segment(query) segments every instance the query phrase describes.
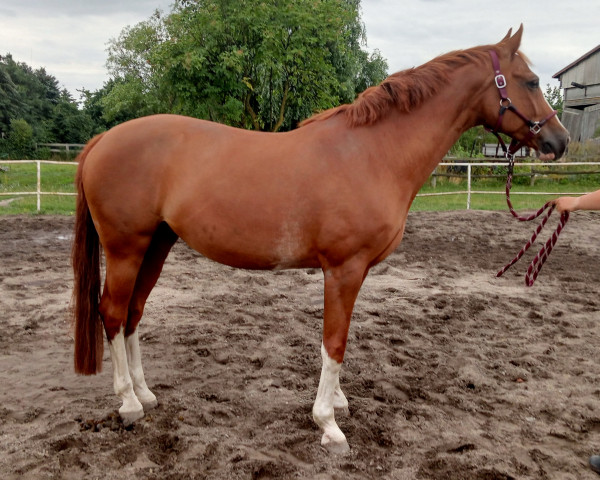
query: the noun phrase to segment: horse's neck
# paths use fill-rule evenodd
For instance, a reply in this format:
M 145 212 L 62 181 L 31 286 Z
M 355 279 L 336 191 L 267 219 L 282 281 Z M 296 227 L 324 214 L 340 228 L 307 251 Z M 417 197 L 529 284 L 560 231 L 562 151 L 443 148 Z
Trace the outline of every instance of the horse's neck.
M 482 72 L 473 66 L 468 66 L 456 71 L 451 77 L 449 83 L 442 88 L 440 92 L 410 113 L 394 112 L 382 122 L 381 129 L 388 131 L 381 137 L 386 139 L 386 144 L 380 144 L 386 153 L 386 161 L 397 172 L 400 182 L 410 171 L 410 177 L 418 190 L 454 144 L 464 132 L 478 123 L 478 108 L 484 88 Z

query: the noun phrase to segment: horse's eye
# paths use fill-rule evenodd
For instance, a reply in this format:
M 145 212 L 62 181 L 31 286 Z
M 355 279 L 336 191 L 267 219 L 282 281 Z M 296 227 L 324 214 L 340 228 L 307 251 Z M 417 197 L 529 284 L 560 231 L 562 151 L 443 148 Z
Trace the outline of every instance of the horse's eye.
M 539 88 L 539 79 L 535 79 L 527 82 L 527 85 L 530 89 L 535 90 Z

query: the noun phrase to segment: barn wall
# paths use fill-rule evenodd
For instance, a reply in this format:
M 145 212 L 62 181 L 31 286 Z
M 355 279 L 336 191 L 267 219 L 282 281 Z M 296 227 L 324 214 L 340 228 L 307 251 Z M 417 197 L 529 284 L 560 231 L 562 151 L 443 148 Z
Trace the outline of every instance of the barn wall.
M 583 115 L 581 111 L 573 109 L 565 108 L 563 111 L 561 118 L 561 121 L 565 127 L 569 132 L 572 141 L 578 142 L 581 138 L 581 122 Z
M 564 90 L 564 109 L 561 121 L 569 131 L 573 141 L 585 141 L 592 138 L 600 125 L 600 50 L 599 50 L 562 73 L 560 77 L 561 86 Z M 586 88 L 571 87 L 572 81 L 586 86 Z
M 595 130 L 600 127 L 600 104 L 589 107 L 583 111 L 582 126 L 582 138 L 586 140 L 594 137 Z
M 600 50 L 578 64 L 563 73 L 560 78 L 563 88 L 569 88 L 572 81 L 574 81 L 585 85 L 600 84 Z
M 589 140 L 594 137 L 594 134 L 599 127 L 600 129 L 600 104 L 588 107 L 583 110 L 569 108 L 565 108 L 561 117 L 561 121 L 570 134 L 571 140 L 576 142 Z
M 592 103 L 600 103 L 600 82 L 594 85 L 587 83 L 587 88 L 583 89 L 574 87 L 566 88 L 564 94 L 565 106 L 588 105 Z

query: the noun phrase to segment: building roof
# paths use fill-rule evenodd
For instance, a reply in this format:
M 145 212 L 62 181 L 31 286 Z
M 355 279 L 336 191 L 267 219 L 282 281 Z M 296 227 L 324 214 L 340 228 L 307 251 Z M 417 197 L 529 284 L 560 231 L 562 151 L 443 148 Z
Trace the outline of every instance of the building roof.
M 600 44 L 599 44 L 591 50 L 567 66 L 565 67 L 555 74 L 554 74 L 552 78 L 558 78 L 565 72 L 569 70 L 577 65 L 600 50 Z

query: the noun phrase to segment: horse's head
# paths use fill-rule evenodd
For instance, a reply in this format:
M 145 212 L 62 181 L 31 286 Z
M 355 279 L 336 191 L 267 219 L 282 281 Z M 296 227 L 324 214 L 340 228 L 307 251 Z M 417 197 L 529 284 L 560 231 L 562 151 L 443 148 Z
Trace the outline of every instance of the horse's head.
M 518 31 L 511 37 L 511 29 L 504 39 L 490 49 L 490 71 L 482 105 L 484 104 L 483 121 L 492 131 L 506 134 L 513 138 L 512 152 L 523 146 L 531 147 L 549 159 L 558 159 L 565 153 L 569 140 L 569 133 L 563 126 L 546 100 L 540 87 L 538 76 L 530 70 L 526 57 L 518 52 L 523 32 L 522 24 Z

